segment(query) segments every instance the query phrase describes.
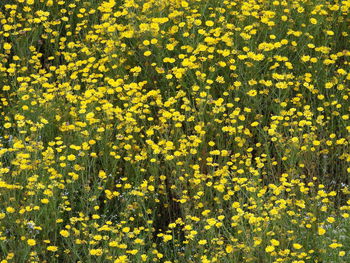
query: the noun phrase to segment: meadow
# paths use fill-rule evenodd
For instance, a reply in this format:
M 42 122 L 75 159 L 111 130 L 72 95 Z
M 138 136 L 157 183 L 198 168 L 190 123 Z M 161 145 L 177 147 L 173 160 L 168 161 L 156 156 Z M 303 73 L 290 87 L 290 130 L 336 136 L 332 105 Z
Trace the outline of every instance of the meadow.
M 261 263 L 350 263 L 350 49 L 350 0 L 37 0 L 2 0 L 0 7 L 0 263 L 40 262 L 53 263 L 128 263 L 151 262 L 174 263 L 238 263 L 242 262 Z

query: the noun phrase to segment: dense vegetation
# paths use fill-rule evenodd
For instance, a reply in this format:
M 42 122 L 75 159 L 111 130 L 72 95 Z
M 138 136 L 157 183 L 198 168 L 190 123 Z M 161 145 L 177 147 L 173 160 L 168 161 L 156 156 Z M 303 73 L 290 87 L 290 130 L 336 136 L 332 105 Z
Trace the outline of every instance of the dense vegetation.
M 0 3 L 0 262 L 102 262 L 162 262 L 166 263 L 199 262 L 254 262 L 261 263 L 350 262 L 350 191 L 349 186 L 350 164 L 350 102 L 350 0 L 344 0 L 122 0 L 7 0 Z

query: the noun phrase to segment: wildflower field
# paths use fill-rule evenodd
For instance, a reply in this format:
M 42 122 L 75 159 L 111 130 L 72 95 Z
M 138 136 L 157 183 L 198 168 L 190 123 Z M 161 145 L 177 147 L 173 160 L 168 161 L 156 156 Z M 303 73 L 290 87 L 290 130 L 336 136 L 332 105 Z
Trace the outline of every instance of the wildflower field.
M 350 0 L 40 0 L 1 0 L 0 8 L 0 262 L 95 263 L 124 263 L 153 262 L 172 263 L 196 262 L 309 263 L 350 263 Z

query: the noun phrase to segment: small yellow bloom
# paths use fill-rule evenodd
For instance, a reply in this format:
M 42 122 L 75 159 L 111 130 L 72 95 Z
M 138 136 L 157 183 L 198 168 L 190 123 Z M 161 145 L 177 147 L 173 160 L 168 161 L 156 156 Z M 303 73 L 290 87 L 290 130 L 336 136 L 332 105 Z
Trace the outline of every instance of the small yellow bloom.
M 233 251 L 233 247 L 231 245 L 227 245 L 225 249 L 226 253 L 231 253 Z
M 14 213 L 15 211 L 16 210 L 12 207 L 7 207 L 6 210 L 6 212 L 10 213 Z
M 4 129 L 5 127 L 6 129 L 11 127 L 13 125 L 10 123 L 5 123 L 4 125 Z
M 48 251 L 55 252 L 58 250 L 57 246 L 48 246 L 47 249 Z
M 333 217 L 328 217 L 327 220 L 329 223 L 334 223 L 335 222 L 335 218 Z
M 205 25 L 209 27 L 212 27 L 214 24 L 214 22 L 210 20 L 209 20 L 205 22 Z
M 181 1 L 181 5 L 183 8 L 187 8 L 189 4 L 187 4 L 189 3 L 185 1 Z
M 324 228 L 320 227 L 318 229 L 318 233 L 319 235 L 323 235 L 327 232 L 326 231 Z
M 125 227 L 121 230 L 125 233 L 127 233 L 131 230 L 130 229 L 129 227 Z
M 273 246 L 279 246 L 280 242 L 277 240 L 273 239 L 270 241 Z
M 198 244 L 203 245 L 207 244 L 207 240 L 200 240 L 198 243 Z
M 35 246 L 36 245 L 36 241 L 33 239 L 28 239 L 27 242 L 28 245 L 31 246 Z
M 101 256 L 103 253 L 102 249 L 90 249 L 90 255 L 99 256 Z
M 41 198 L 41 203 L 45 204 L 49 203 L 49 200 L 46 198 L 42 199 Z
M 313 142 L 314 147 L 315 146 L 319 146 L 320 145 L 320 141 L 316 140 L 314 141 Z
M 265 249 L 266 252 L 269 253 L 274 251 L 275 249 L 275 247 L 273 246 L 267 246 Z
M 63 237 L 68 237 L 70 235 L 68 231 L 66 230 L 61 230 L 60 233 Z
M 104 179 L 107 178 L 106 173 L 102 170 L 100 170 L 98 176 L 100 179 Z
M 293 247 L 294 249 L 298 249 L 297 250 L 302 248 L 303 246 L 301 244 L 295 243 L 294 242 Z
M 346 252 L 344 251 L 340 251 L 339 254 L 340 258 L 341 257 L 345 256 Z
M 342 247 L 344 245 L 337 243 L 333 243 L 329 245 L 329 247 L 335 249 L 339 247 Z
M 77 158 L 72 154 L 71 154 L 67 156 L 67 158 L 69 161 L 73 161 Z
M 172 238 L 172 235 L 164 235 L 163 238 L 164 242 L 168 242 L 168 241 L 172 240 L 173 236 Z
M 122 255 L 124 256 L 120 256 L 113 262 L 116 263 L 127 263 L 128 261 L 128 259 L 126 255 Z
M 6 50 L 10 50 L 12 47 L 13 46 L 9 43 L 5 42 L 3 45 L 3 48 Z
M 257 91 L 253 89 L 254 90 L 249 90 L 247 93 L 247 95 L 253 97 L 257 95 Z
M 145 51 L 144 54 L 144 56 L 148 57 L 149 56 L 153 53 L 152 52 L 148 50 L 149 51 Z
M 317 25 L 317 19 L 313 18 L 310 18 L 310 23 L 315 25 L 316 23 Z

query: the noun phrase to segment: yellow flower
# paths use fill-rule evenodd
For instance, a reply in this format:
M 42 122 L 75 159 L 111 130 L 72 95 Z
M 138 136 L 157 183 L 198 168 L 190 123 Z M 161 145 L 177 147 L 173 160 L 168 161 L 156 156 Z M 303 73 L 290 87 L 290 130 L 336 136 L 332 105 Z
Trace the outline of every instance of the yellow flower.
M 144 56 L 148 57 L 149 56 L 153 53 L 152 52 L 148 50 L 149 51 L 145 51 L 144 54 Z
M 323 235 L 327 232 L 326 231 L 324 228 L 320 227 L 318 229 L 318 233 L 319 235 Z
M 319 146 L 320 145 L 320 141 L 316 140 L 314 140 L 313 143 L 314 146 Z
M 48 251 L 55 252 L 58 250 L 57 246 L 48 246 L 47 249 Z
M 279 246 L 280 242 L 277 240 L 273 239 L 270 241 L 273 246 Z
M 123 255 L 124 256 L 120 256 L 113 262 L 116 263 L 127 263 L 128 261 L 127 256 Z
M 9 43 L 5 42 L 3 46 L 5 50 L 10 50 L 12 47 L 13 46 Z
M 335 218 L 333 217 L 328 217 L 327 220 L 329 223 L 334 223 L 335 222 Z
M 14 213 L 15 211 L 16 210 L 12 207 L 7 207 L 6 210 L 8 213 Z
M 141 260 L 144 262 L 147 261 L 148 256 L 146 254 L 142 254 L 141 256 Z
M 173 239 L 172 235 L 164 235 L 163 238 L 164 242 L 167 242 Z
M 28 245 L 31 246 L 35 246 L 36 245 L 36 241 L 33 239 L 28 239 L 27 242 Z
M 247 92 L 247 95 L 253 97 L 257 95 L 257 91 L 254 89 L 250 90 Z
M 41 203 L 45 204 L 49 203 L 49 200 L 46 198 L 42 199 L 41 198 Z
M 61 230 L 60 233 L 63 237 L 68 237 L 70 235 L 68 231 L 66 230 Z
M 67 156 L 67 158 L 69 161 L 73 161 L 77 159 L 76 158 L 73 154 L 71 154 Z
M 198 243 L 198 244 L 203 245 L 207 244 L 207 240 L 200 240 Z
M 329 247 L 334 249 L 340 247 L 344 246 L 343 245 L 339 243 L 333 243 L 329 245 Z
M 109 246 L 113 247 L 117 247 L 118 246 L 118 242 L 116 241 L 111 241 L 110 243 L 109 241 Z
M 297 250 L 302 248 L 303 246 L 301 244 L 295 243 L 294 242 L 293 247 L 294 249 L 298 249 Z
M 310 18 L 310 23 L 314 25 L 318 24 L 317 23 L 317 19 L 313 18 Z
M 102 249 L 90 249 L 90 255 L 97 256 L 101 256 L 103 253 Z
M 340 251 L 338 255 L 341 257 L 345 256 L 346 252 L 344 251 Z
M 231 245 L 227 245 L 225 249 L 226 253 L 231 253 L 233 251 L 233 247 Z
M 129 227 L 125 227 L 121 230 L 125 233 L 127 233 L 131 230 L 130 229 Z
M 102 170 L 100 170 L 98 176 L 100 179 L 104 179 L 107 178 L 106 173 Z
M 273 246 L 267 246 L 265 249 L 266 252 L 269 253 L 274 251 L 275 249 L 275 247 Z
M 8 122 L 4 124 L 4 128 L 6 128 L 6 129 L 11 127 L 12 125 L 12 124 Z
M 209 20 L 205 22 L 205 25 L 209 27 L 212 27 L 214 24 L 214 22 L 210 20 Z
M 188 2 L 184 1 L 181 1 L 181 5 L 183 8 L 187 8 L 189 6 Z

